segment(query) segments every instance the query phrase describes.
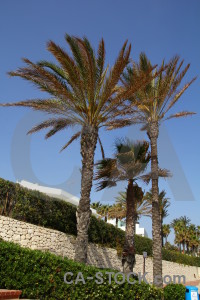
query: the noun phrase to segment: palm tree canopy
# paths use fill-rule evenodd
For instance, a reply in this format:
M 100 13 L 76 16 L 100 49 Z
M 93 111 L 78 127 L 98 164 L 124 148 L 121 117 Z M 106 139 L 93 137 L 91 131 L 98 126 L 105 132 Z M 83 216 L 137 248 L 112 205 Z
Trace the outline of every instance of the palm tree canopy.
M 169 198 L 166 198 L 166 193 L 163 189 L 159 194 L 158 200 L 159 202 L 160 209 L 160 213 L 162 220 L 166 217 L 168 216 L 168 209 L 170 205 Z M 152 204 L 152 188 L 150 191 L 146 192 L 145 196 L 144 194 L 144 199 L 150 203 Z
M 95 202 L 91 203 L 91 208 L 97 210 L 103 205 L 100 203 L 100 201 L 97 202 Z
M 158 76 L 152 79 L 149 83 L 144 86 L 139 90 L 129 99 L 131 106 L 129 113 L 133 115 L 132 124 L 137 123 L 143 124 L 142 130 L 148 129 L 149 124 L 153 122 L 161 122 L 172 118 L 176 118 L 194 114 L 193 112 L 189 112 L 185 111 L 174 114 L 167 116 L 167 114 L 169 111 L 177 102 L 183 94 L 194 81 L 197 78 L 194 78 L 188 82 L 180 89 L 180 85 L 191 64 L 186 65 L 186 67 L 182 69 L 184 61 L 177 56 L 176 56 L 171 59 L 167 65 L 162 64 L 158 72 Z M 139 63 L 133 63 L 133 67 L 127 67 L 126 73 L 124 72 L 122 80 L 125 86 L 133 86 L 138 77 L 141 72 L 150 74 L 149 71 L 152 67 L 150 61 L 144 53 L 141 53 Z
M 171 223 L 171 227 L 174 229 L 178 226 L 180 225 L 181 226 L 185 228 L 190 225 L 191 220 L 186 216 L 182 216 L 182 217 L 174 219 Z
M 142 196 L 138 195 L 136 195 L 135 200 L 136 201 L 135 206 L 136 214 L 137 218 L 140 218 L 142 216 L 152 217 L 151 216 L 151 205 L 148 201 L 144 199 L 143 194 L 142 192 Z M 119 192 L 119 194 L 116 198 L 116 204 L 120 204 L 125 212 L 126 214 L 126 206 L 127 200 L 126 202 L 127 196 L 127 192 Z M 135 188 L 134 191 L 135 193 Z
M 126 138 L 122 140 L 116 140 L 115 146 L 116 150 L 115 154 L 113 159 L 109 158 L 104 159 L 96 163 L 97 170 L 96 174 L 95 179 L 98 180 L 97 189 L 100 190 L 109 187 L 115 186 L 118 181 L 128 180 L 132 179 L 135 181 L 139 179 L 143 179 L 142 173 L 145 171 L 150 160 L 150 155 L 148 151 L 149 146 L 148 142 L 144 141 L 135 143 Z
M 162 229 L 163 235 L 164 237 L 168 237 L 168 235 L 169 235 L 171 230 L 170 229 L 170 224 L 163 224 Z
M 41 111 L 54 116 L 43 122 L 37 125 L 29 131 L 29 134 L 45 129 L 50 129 L 46 135 L 47 139 L 59 131 L 75 125 L 90 126 L 97 128 L 104 126 L 107 128 L 112 124 L 113 127 L 122 127 L 130 122 L 126 117 L 122 116 L 121 104 L 145 82 L 143 77 L 139 80 L 135 86 L 128 89 L 120 84 L 120 78 L 129 61 L 131 46 L 127 46 L 127 42 L 125 42 L 117 58 L 115 63 L 111 69 L 105 65 L 105 47 L 103 38 L 99 44 L 97 54 L 86 37 L 82 38 L 66 35 L 65 39 L 71 50 L 72 56 L 68 54 L 69 53 L 52 41 L 48 41 L 47 49 L 56 59 L 57 63 L 44 60 L 34 63 L 27 59 L 23 59 L 26 65 L 8 74 L 12 76 L 17 76 L 31 82 L 42 91 L 49 94 L 51 98 L 39 99 L 32 99 L 15 103 L 2 104 L 2 106 L 17 106 L 28 107 L 37 111 Z M 62 150 L 67 147 L 80 136 L 81 132 L 77 131 L 72 137 L 68 143 L 63 146 Z
M 113 219 L 117 218 L 120 219 L 124 219 L 126 216 L 126 210 L 124 209 L 124 205 L 120 203 L 115 203 L 114 205 L 110 206 L 109 211 L 109 218 Z

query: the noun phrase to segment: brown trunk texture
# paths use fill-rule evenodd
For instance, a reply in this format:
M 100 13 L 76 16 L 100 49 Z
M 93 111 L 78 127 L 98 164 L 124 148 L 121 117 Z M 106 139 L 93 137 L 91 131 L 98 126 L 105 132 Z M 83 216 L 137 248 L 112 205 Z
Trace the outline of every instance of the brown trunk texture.
M 129 180 L 127 191 L 127 197 L 126 201 L 127 201 L 126 222 L 125 242 L 122 255 L 122 261 L 123 273 L 127 274 L 131 272 L 133 272 L 133 268 L 135 264 L 135 251 L 134 238 L 135 230 L 136 214 L 135 210 L 134 191 L 133 180 Z
M 149 126 L 148 131 L 148 135 L 150 139 L 151 149 L 151 161 L 152 183 L 152 225 L 153 247 L 153 281 L 154 285 L 158 287 L 162 287 L 163 285 L 162 274 L 162 244 L 161 225 L 160 210 L 159 203 L 158 174 L 158 162 L 157 143 L 159 130 L 157 122 L 152 122 Z
M 92 186 L 93 176 L 94 161 L 94 157 L 97 141 L 98 133 L 98 129 L 90 126 L 84 126 L 82 130 L 81 137 L 81 153 L 82 159 L 81 182 L 81 195 L 78 208 L 76 213 L 77 223 L 77 236 L 75 250 L 75 260 L 79 262 L 87 263 L 88 236 L 88 231 L 90 220 L 91 215 L 90 202 L 90 194 Z

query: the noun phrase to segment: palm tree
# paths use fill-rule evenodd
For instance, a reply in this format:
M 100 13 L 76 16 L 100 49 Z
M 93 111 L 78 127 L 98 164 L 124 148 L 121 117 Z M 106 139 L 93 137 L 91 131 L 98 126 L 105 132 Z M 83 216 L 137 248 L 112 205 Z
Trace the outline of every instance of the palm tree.
M 115 144 L 116 148 L 116 153 L 114 154 L 114 158 L 107 158 L 102 160 L 97 163 L 97 171 L 95 179 L 98 180 L 97 190 L 101 190 L 107 187 L 111 187 L 116 185 L 120 181 L 124 181 L 128 182 L 126 198 L 126 227 L 125 242 L 122 257 L 123 273 L 132 272 L 135 261 L 134 232 L 135 234 L 136 208 L 136 203 L 142 200 L 137 200 L 143 198 L 143 194 L 142 190 L 136 183 L 137 180 L 142 179 L 146 179 L 145 175 L 141 175 L 145 170 L 150 159 L 150 155 L 148 151 L 149 144 L 146 141 L 134 143 L 127 139 L 122 140 L 117 140 Z
M 162 228 L 163 236 L 165 239 L 165 245 L 167 243 L 167 239 L 171 231 L 170 229 L 170 225 L 168 224 L 163 224 Z
M 163 221 L 168 215 L 168 209 L 170 205 L 169 198 L 166 198 L 166 193 L 163 189 L 159 194 L 158 198 L 159 202 L 160 215 L 161 223 L 161 229 L 162 243 L 162 247 L 164 246 L 164 242 L 163 227 Z M 150 203 L 152 204 L 152 200 L 153 198 L 152 193 L 152 189 L 144 195 L 144 199 L 145 199 Z
M 118 221 L 124 219 L 126 216 L 126 211 L 124 210 L 124 206 L 122 204 L 118 203 L 115 204 L 111 206 L 110 205 L 109 212 L 109 218 L 114 219 L 116 219 L 116 227 L 118 227 Z
M 93 177 L 94 157 L 97 141 L 99 141 L 102 150 L 101 142 L 99 136 L 99 129 L 103 127 L 107 128 L 111 125 L 116 128 L 125 126 L 127 121 L 126 117 L 121 115 L 120 105 L 143 84 L 148 80 L 143 78 L 131 89 L 127 89 L 120 84 L 120 78 L 122 73 L 129 62 L 129 58 L 131 47 L 125 42 L 113 66 L 109 71 L 105 64 L 105 48 L 103 38 L 100 42 L 96 54 L 87 38 L 80 38 L 67 35 L 65 37 L 73 55 L 71 55 L 58 45 L 51 41 L 48 42 L 47 47 L 48 51 L 53 55 L 57 62 L 42 61 L 34 63 L 27 59 L 23 59 L 26 65 L 13 72 L 8 73 L 12 76 L 17 76 L 29 81 L 46 94 L 50 95 L 50 98 L 28 100 L 15 103 L 2 104 L 2 106 L 15 106 L 28 107 L 34 110 L 43 112 L 54 116 L 39 124 L 29 131 L 29 135 L 44 129 L 49 129 L 45 137 L 48 138 L 60 131 L 76 125 L 80 128 L 63 147 L 62 150 L 66 149 L 72 142 L 80 137 L 81 141 L 81 154 L 82 158 L 81 181 L 81 195 L 79 205 L 77 209 L 77 236 L 75 254 L 75 260 L 81 262 L 87 262 L 88 230 L 91 215 L 90 204 L 90 195 Z
M 104 217 L 104 221 L 107 222 L 109 209 L 111 207 L 108 205 L 103 205 L 99 202 L 94 202 L 91 204 L 91 208 L 95 209 L 98 214 L 102 217 Z
M 183 252 L 184 254 L 185 252 L 185 245 L 187 245 L 188 237 L 188 228 L 191 222 L 189 218 L 185 216 L 182 217 L 174 219 L 171 223 L 171 227 L 174 229 L 175 235 L 175 244 L 176 242 L 179 246 L 179 249 L 181 253 L 181 246 L 182 244 Z
M 135 218 L 137 222 L 139 220 L 141 216 L 151 217 L 151 204 L 143 197 L 144 198 L 134 199 L 138 202 L 135 203 Z M 119 194 L 116 198 L 116 202 L 117 204 L 121 204 L 123 211 L 124 209 L 124 213 L 126 216 L 126 205 L 127 193 L 126 191 L 124 192 L 119 192 Z
M 110 205 L 101 205 L 97 211 L 97 213 L 101 215 L 103 218 L 104 216 L 104 221 L 107 222 L 109 215 L 109 213 Z
M 159 127 L 161 122 L 174 118 L 185 117 L 194 113 L 185 111 L 166 116 L 170 110 L 178 101 L 183 94 L 193 82 L 195 78 L 188 82 L 180 90 L 180 85 L 190 66 L 189 64 L 182 70 L 181 70 L 184 60 L 180 61 L 179 57 L 175 55 L 165 67 L 164 62 L 159 70 L 159 75 L 144 87 L 130 97 L 129 102 L 124 108 L 126 112 L 133 115 L 132 122 L 129 120 L 128 124 L 141 124 L 142 128 L 141 129 L 146 131 L 150 141 L 151 149 L 151 163 L 152 185 L 152 224 L 153 246 L 153 272 L 154 284 L 158 287 L 162 287 L 162 247 L 161 224 L 161 220 L 159 216 L 159 204 L 158 197 L 159 193 L 158 184 L 158 179 L 159 175 L 167 175 L 159 170 L 158 159 L 157 144 L 159 133 Z M 125 86 L 132 87 L 138 79 L 138 74 L 149 72 L 152 66 L 150 62 L 144 53 L 141 53 L 139 64 L 133 63 L 133 67 L 128 67 L 126 72 L 124 73 L 122 81 Z
M 197 254 L 198 250 L 199 242 L 198 229 L 194 224 L 190 224 L 189 228 L 188 226 L 187 234 L 188 232 L 187 241 L 187 248 L 189 251 L 189 247 L 190 248 L 193 255 L 195 255 L 195 251 Z
M 96 210 L 97 212 L 97 214 L 99 209 L 102 205 L 100 202 L 100 201 L 96 202 L 91 203 L 91 208 Z

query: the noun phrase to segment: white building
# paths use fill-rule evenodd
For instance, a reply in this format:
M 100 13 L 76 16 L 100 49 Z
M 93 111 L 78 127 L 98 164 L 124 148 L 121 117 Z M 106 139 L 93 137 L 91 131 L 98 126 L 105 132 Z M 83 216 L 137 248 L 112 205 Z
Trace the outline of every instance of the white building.
M 148 237 L 148 235 L 145 229 L 146 228 L 143 228 L 139 227 L 139 223 L 136 223 L 135 226 L 135 231 L 137 235 L 140 235 L 144 237 Z M 118 228 L 122 229 L 124 232 L 126 227 L 126 222 L 124 221 L 118 220 Z M 109 219 L 107 222 L 115 226 L 116 226 L 116 219 Z
M 51 197 L 57 198 L 63 200 L 76 206 L 78 206 L 79 202 L 79 198 L 61 189 L 43 186 L 40 185 L 36 183 L 35 184 L 24 180 L 17 182 L 18 183 L 22 186 L 31 190 L 35 190 L 46 194 Z M 136 234 L 143 236 L 148 236 L 146 231 L 144 228 L 140 228 L 138 223 L 136 223 Z M 118 228 L 119 228 L 125 231 L 125 222 L 120 220 L 118 222 Z M 108 222 L 109 223 L 114 225 L 115 227 L 116 223 L 116 220 L 114 219 L 109 219 Z M 97 214 L 96 210 L 91 208 L 92 212 L 92 214 L 96 216 L 97 217 L 101 217 Z

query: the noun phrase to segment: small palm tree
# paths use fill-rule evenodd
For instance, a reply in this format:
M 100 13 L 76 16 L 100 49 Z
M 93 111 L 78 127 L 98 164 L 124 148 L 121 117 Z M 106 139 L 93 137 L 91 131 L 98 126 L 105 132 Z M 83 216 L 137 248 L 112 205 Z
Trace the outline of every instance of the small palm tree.
M 98 212 L 99 208 L 103 205 L 98 201 L 99 202 L 95 202 L 91 203 L 91 208 L 96 210 L 98 214 Z
M 193 255 L 195 255 L 195 253 L 198 253 L 198 249 L 200 242 L 198 234 L 198 229 L 194 224 L 190 224 L 189 228 L 188 226 L 187 235 L 187 250 L 189 250 L 189 247 Z
M 168 224 L 163 224 L 162 229 L 163 234 L 163 238 L 165 238 L 165 245 L 167 243 L 167 239 L 171 231 L 170 229 L 170 225 Z
M 109 213 L 110 205 L 101 205 L 97 211 L 97 213 L 101 215 L 103 218 L 104 216 L 104 221 L 107 222 L 109 215 Z
M 148 152 L 149 143 L 145 142 L 140 142 L 134 143 L 127 139 L 116 141 L 116 152 L 113 158 L 107 158 L 102 160 L 97 163 L 97 170 L 95 179 L 98 180 L 97 190 L 101 190 L 107 187 L 111 187 L 116 185 L 120 181 L 124 181 L 128 182 L 126 197 L 126 228 L 125 241 L 122 258 L 123 271 L 126 273 L 132 272 L 135 261 L 135 256 L 134 235 L 135 231 L 136 211 L 136 203 L 142 200 L 143 194 L 142 190 L 136 183 L 136 181 L 142 179 L 146 179 L 146 175 L 142 175 L 146 169 L 148 163 L 150 159 L 150 155 Z
M 152 215 L 151 210 L 152 212 L 152 208 L 150 203 L 143 197 L 143 198 L 136 199 L 137 202 L 135 204 L 135 218 L 137 222 L 142 216 L 151 217 Z M 127 192 L 119 192 L 119 194 L 116 198 L 116 203 L 121 205 L 125 213 L 123 214 L 126 214 L 126 206 Z
M 163 189 L 159 194 L 158 198 L 159 202 L 160 217 L 161 221 L 161 228 L 162 244 L 162 248 L 164 244 L 163 225 L 163 221 L 168 215 L 168 209 L 170 205 L 169 198 L 166 198 L 166 193 Z M 150 203 L 152 204 L 152 198 L 153 200 L 152 193 L 152 189 L 144 195 L 144 199 Z
M 188 239 L 188 228 L 191 222 L 189 218 L 185 216 L 182 217 L 174 219 L 171 223 L 171 227 L 174 229 L 175 235 L 175 244 L 176 242 L 179 246 L 179 249 L 181 253 L 181 246 L 182 244 L 183 252 L 184 254 L 185 252 L 185 246 L 187 245 Z
M 124 206 L 122 204 L 118 203 L 115 204 L 111 206 L 110 205 L 109 212 L 109 218 L 114 219 L 116 219 L 116 227 L 118 227 L 118 221 L 124 219 L 126 216 L 126 211 L 124 210 Z
M 82 171 L 81 169 L 81 195 L 79 205 L 77 211 L 77 236 L 75 254 L 75 260 L 82 262 L 87 262 L 88 230 L 91 215 L 90 204 L 90 194 L 92 185 L 95 148 L 98 140 L 102 149 L 101 142 L 99 136 L 99 129 L 102 127 L 108 128 L 110 126 L 122 127 L 126 125 L 127 118 L 121 114 L 120 105 L 146 81 L 142 78 L 132 89 L 127 89 L 120 84 L 120 78 L 124 69 L 129 62 L 129 58 L 131 47 L 127 47 L 127 42 L 125 42 L 121 50 L 113 67 L 109 70 L 105 65 L 105 48 L 103 39 L 100 41 L 97 53 L 96 54 L 87 38 L 80 38 L 66 35 L 65 38 L 72 52 L 72 56 L 62 48 L 52 41 L 48 42 L 47 47 L 48 51 L 53 55 L 57 62 L 56 64 L 45 60 L 35 63 L 27 59 L 23 59 L 26 65 L 13 72 L 8 73 L 12 76 L 17 76 L 29 81 L 42 91 L 51 96 L 45 99 L 36 99 L 14 103 L 3 104 L 2 106 L 16 106 L 27 107 L 37 111 L 41 111 L 52 116 L 45 121 L 35 126 L 29 133 L 30 134 L 37 132 L 43 129 L 49 129 L 45 138 L 50 138 L 56 133 L 75 125 L 79 125 L 80 130 L 76 132 L 61 150 L 66 149 L 72 142 L 80 137 L 81 141 Z
M 194 113 L 185 111 L 173 114 L 168 117 L 168 113 L 171 109 L 178 101 L 183 94 L 193 82 L 195 78 L 190 81 L 180 88 L 181 83 L 190 66 L 189 64 L 182 70 L 181 70 L 184 60 L 180 61 L 179 56 L 174 56 L 165 67 L 164 62 L 158 72 L 160 74 L 144 87 L 130 97 L 129 102 L 123 109 L 132 116 L 132 123 L 129 119 L 129 124 L 142 124 L 142 130 L 146 131 L 150 141 L 151 149 L 151 160 L 152 194 L 153 198 L 152 205 L 152 221 L 153 243 L 153 272 L 154 284 L 158 287 L 162 287 L 162 280 L 158 282 L 155 278 L 162 278 L 162 247 L 161 224 L 161 220 L 159 216 L 159 196 L 158 182 L 159 174 L 167 175 L 159 171 L 157 145 L 159 133 L 159 127 L 162 122 L 169 119 L 183 117 L 194 114 Z M 138 64 L 134 62 L 132 67 L 128 67 L 122 79 L 124 85 L 130 88 L 138 81 L 138 75 L 142 72 L 145 74 L 150 74 L 149 71 L 152 67 L 151 63 L 143 52 L 142 53 Z

